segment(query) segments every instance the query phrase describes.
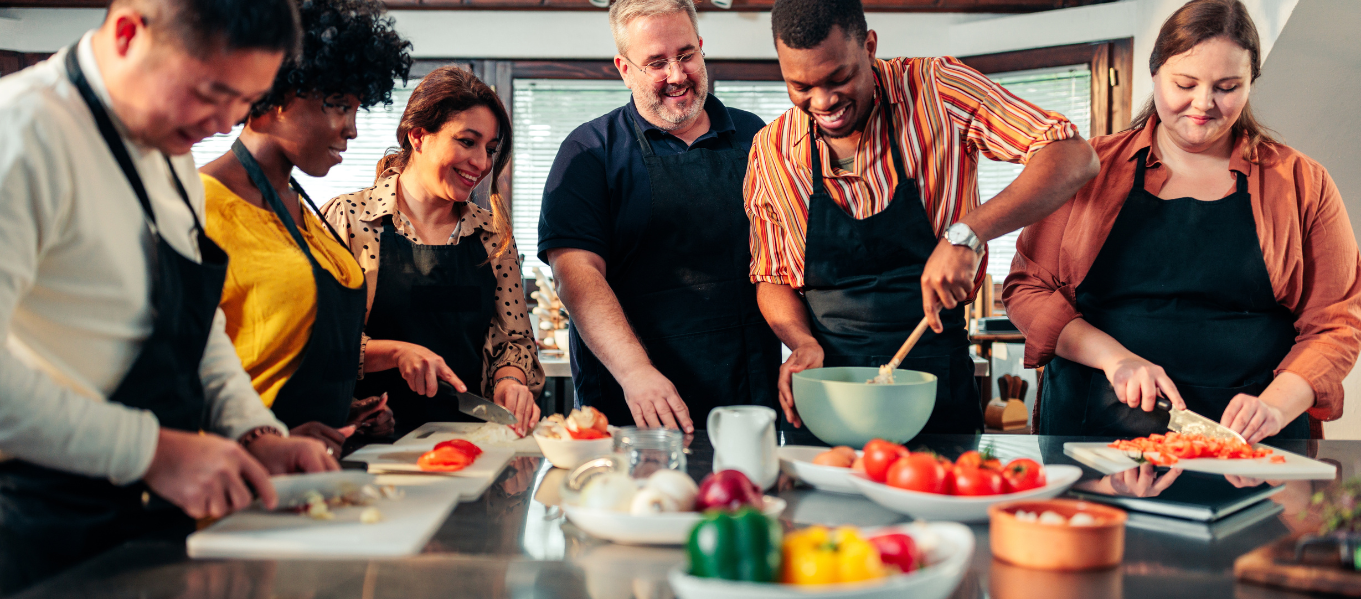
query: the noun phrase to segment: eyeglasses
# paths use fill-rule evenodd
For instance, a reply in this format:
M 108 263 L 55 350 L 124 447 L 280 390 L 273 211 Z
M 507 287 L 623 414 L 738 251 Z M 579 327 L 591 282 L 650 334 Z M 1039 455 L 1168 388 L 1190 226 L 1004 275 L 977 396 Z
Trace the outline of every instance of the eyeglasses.
M 660 59 L 650 62 L 645 65 L 639 65 L 623 56 L 624 60 L 638 68 L 643 74 L 648 76 L 655 81 L 661 81 L 667 78 L 671 64 L 675 63 L 684 74 L 693 74 L 701 68 L 704 54 L 701 48 L 677 56 L 671 59 Z

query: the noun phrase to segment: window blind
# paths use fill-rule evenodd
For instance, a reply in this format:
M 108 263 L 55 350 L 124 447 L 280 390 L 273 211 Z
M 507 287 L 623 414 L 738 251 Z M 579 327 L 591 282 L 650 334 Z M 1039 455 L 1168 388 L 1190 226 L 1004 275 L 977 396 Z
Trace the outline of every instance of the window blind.
M 375 178 L 375 167 L 388 148 L 396 146 L 395 132 L 412 91 L 418 82 L 413 80 L 404 88 L 399 85 L 393 91 L 393 103 L 390 107 L 378 106 L 359 111 L 356 118 L 358 137 L 349 141 L 341 163 L 334 166 L 324 178 L 311 177 L 295 169 L 294 176 L 305 191 L 319 207 L 335 196 L 349 193 L 372 186 Z M 195 145 L 192 152 L 197 166 L 201 166 L 230 151 L 231 145 L 241 132 L 242 126 L 238 125 L 230 133 L 214 135 Z
M 525 277 L 532 278 L 534 267 L 548 268 L 537 258 L 538 226 L 541 202 L 547 176 L 562 142 L 577 127 L 627 103 L 631 93 L 621 80 L 582 80 L 516 79 L 513 83 L 512 127 L 515 133 L 513 143 L 511 217 L 514 237 L 520 253 L 524 255 L 523 272 Z
M 1054 111 L 1066 116 L 1084 137 L 1090 137 L 1091 107 L 1091 74 L 1088 64 L 1052 68 L 992 74 L 988 76 L 1016 95 L 1046 110 Z M 987 201 L 1000 192 L 1021 173 L 1022 165 L 983 159 L 979 161 L 978 170 L 979 195 L 982 201 Z M 996 283 L 1001 283 L 1009 272 L 1020 232 L 1016 231 L 1002 236 L 989 242 L 989 259 L 987 270 Z

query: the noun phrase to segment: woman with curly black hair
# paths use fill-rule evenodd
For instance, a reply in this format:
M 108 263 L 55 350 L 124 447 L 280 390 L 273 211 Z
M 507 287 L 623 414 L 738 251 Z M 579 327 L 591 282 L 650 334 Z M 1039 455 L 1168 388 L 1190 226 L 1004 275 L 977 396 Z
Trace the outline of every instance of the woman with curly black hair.
M 337 457 L 347 435 L 360 427 L 379 434 L 391 429 L 392 418 L 383 398 L 353 399 L 361 356 L 361 334 L 365 313 L 364 273 L 337 232 L 314 214 L 318 210 L 290 174 L 295 167 L 313 177 L 323 176 L 340 161 L 349 140 L 357 136 L 356 111 L 378 104 L 390 105 L 395 78 L 406 80 L 412 62 L 409 43 L 393 31 L 393 23 L 377 0 L 303 0 L 299 5 L 303 35 L 302 49 L 279 69 L 272 89 L 254 105 L 231 151 L 200 168 L 207 200 L 206 231 L 231 257 L 220 305 L 226 316 L 227 332 L 259 395 L 294 434 L 319 438 Z M 313 210 L 301 208 L 304 200 Z

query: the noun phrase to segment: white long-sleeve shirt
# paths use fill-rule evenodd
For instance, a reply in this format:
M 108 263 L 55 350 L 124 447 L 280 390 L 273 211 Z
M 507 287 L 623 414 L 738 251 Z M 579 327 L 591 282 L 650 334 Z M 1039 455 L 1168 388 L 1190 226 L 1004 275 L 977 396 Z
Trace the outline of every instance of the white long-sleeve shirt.
M 0 352 L 0 453 L 56 469 L 127 483 L 142 478 L 150 463 L 157 444 L 158 422 L 151 412 L 107 401 L 133 363 L 152 329 L 151 282 L 156 247 L 138 200 L 98 130 L 91 113 L 65 72 L 65 49 L 41 64 L 0 79 L 0 336 L 7 340 Z M 234 439 L 258 425 L 286 429 L 261 402 L 225 333 L 223 313 L 218 310 L 199 370 L 210 409 L 210 431 Z M 180 254 L 199 261 L 192 216 L 177 191 L 162 153 L 123 138 L 145 185 L 163 238 Z M 171 157 L 175 170 L 201 220 L 204 209 L 204 192 L 190 155 Z M 89 83 L 107 107 L 110 103 L 86 33 L 76 54 Z

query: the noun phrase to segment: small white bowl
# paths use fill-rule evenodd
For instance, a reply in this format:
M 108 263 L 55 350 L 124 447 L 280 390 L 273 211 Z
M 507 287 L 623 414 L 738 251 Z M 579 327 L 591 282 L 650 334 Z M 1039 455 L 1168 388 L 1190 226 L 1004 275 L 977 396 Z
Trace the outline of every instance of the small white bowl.
M 880 580 L 852 583 L 821 585 L 800 585 L 744 582 L 689 576 L 684 565 L 671 570 L 669 581 L 678 599 L 882 599 L 908 597 L 915 599 L 944 599 L 955 591 L 967 570 L 974 552 L 974 537 L 968 526 L 952 523 L 923 523 L 902 527 L 910 534 L 915 530 L 926 530 L 938 539 L 940 545 L 931 555 L 927 566 L 911 573 L 894 575 Z M 874 533 L 889 532 L 892 528 L 874 530 Z
M 564 440 L 547 437 L 541 434 L 541 429 L 537 429 L 533 435 L 546 459 L 556 467 L 570 470 L 592 458 L 608 455 L 613 452 L 613 441 L 612 437 L 590 440 Z
M 692 529 L 702 520 L 703 514 L 696 512 L 680 512 L 641 516 L 637 516 L 624 512 L 567 505 L 561 506 L 568 520 L 590 535 L 616 543 L 642 545 L 682 545 L 686 542 Z M 771 517 L 777 517 L 783 512 L 787 504 L 785 500 L 771 496 L 765 496 L 762 512 Z
M 1020 492 L 987 496 L 960 496 L 930 493 L 900 489 L 872 481 L 861 473 L 851 473 L 850 482 L 871 500 L 888 509 L 923 520 L 965 522 L 979 522 L 989 520 L 988 509 L 994 504 L 1017 500 L 1049 499 L 1060 495 L 1081 478 L 1082 469 L 1069 465 L 1046 465 L 1045 470 L 1047 484 L 1042 487 Z
M 777 451 L 782 470 L 787 474 L 819 490 L 837 493 L 860 495 L 860 491 L 852 485 L 849 479 L 853 469 L 814 464 L 813 459 L 818 455 L 830 449 L 826 447 L 792 445 L 780 447 Z M 863 451 L 856 451 L 857 456 L 863 455 Z

